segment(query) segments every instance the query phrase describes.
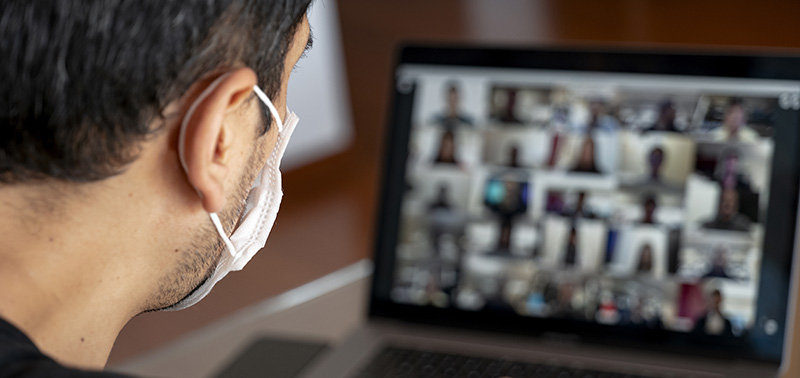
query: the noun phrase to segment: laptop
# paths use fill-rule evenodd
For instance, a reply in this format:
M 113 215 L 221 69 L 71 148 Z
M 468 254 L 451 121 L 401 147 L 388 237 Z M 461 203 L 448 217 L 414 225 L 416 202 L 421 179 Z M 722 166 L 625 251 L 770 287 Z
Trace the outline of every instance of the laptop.
M 800 161 L 800 63 L 799 57 L 688 52 L 555 49 L 509 49 L 415 46 L 401 49 L 393 77 L 394 89 L 376 241 L 368 323 L 303 374 L 307 377 L 766 377 L 778 375 L 790 326 L 787 322 L 797 219 Z

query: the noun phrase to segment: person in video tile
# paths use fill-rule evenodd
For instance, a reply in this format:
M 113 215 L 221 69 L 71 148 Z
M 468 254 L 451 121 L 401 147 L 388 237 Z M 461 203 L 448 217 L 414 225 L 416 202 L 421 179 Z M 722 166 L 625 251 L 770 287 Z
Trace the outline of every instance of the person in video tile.
M 593 101 L 590 105 L 590 119 L 587 125 L 587 131 L 598 131 L 611 132 L 619 130 L 620 125 L 617 119 L 607 113 L 605 104 L 601 101 Z
M 456 159 L 456 151 L 455 135 L 452 130 L 445 130 L 442 134 L 437 155 L 433 163 L 440 164 L 450 164 L 457 165 L 458 163 Z
M 715 219 L 704 223 L 703 227 L 711 229 L 716 229 L 734 231 L 749 231 L 751 224 L 750 219 L 739 213 L 739 194 L 736 189 L 728 188 L 723 188 L 719 198 L 717 215 Z
M 704 334 L 718 336 L 726 336 L 733 337 L 733 332 L 732 323 L 724 315 L 721 311 L 723 299 L 722 292 L 718 289 L 714 289 L 710 295 L 707 302 L 708 309 L 704 315 L 696 320 L 693 332 L 699 334 Z
M 639 255 L 639 259 L 636 268 L 636 275 L 645 275 L 650 274 L 653 270 L 653 252 L 652 248 L 650 244 L 644 244 L 641 248 Z
M 650 176 L 649 178 L 651 182 L 660 182 L 661 180 L 660 174 L 661 168 L 663 164 L 664 158 L 664 151 L 661 147 L 656 147 L 650 151 L 648 162 L 650 167 Z
M 517 90 L 512 88 L 505 90 L 506 97 L 505 95 L 506 102 L 503 107 L 494 117 L 499 121 L 505 123 L 521 123 L 522 121 L 517 118 L 515 112 L 516 112 L 517 98 Z
M 593 138 L 587 135 L 582 144 L 577 164 L 572 171 L 582 173 L 600 173 L 596 165 L 595 158 L 595 144 Z
M 439 186 L 436 198 L 430 203 L 428 208 L 430 221 L 429 232 L 431 246 L 438 257 L 441 253 L 445 237 L 446 234 L 452 236 L 457 248 L 463 229 L 464 221 L 463 217 L 451 204 L 449 196 L 449 190 L 447 186 L 443 184 Z
M 711 131 L 711 135 L 714 141 L 721 142 L 756 142 L 759 138 L 759 134 L 751 128 L 747 126 L 747 116 L 746 111 L 741 101 L 735 100 L 728 106 L 723 119 L 722 125 Z
M 444 112 L 434 117 L 434 123 L 449 129 L 462 125 L 473 125 L 473 121 L 472 118 L 460 112 L 460 91 L 456 83 L 450 83 L 447 85 L 446 96 L 446 108 Z
M 579 258 L 578 253 L 578 236 L 576 228 L 572 227 L 569 232 L 568 240 L 564 255 L 563 262 L 564 267 L 572 267 L 576 266 Z
M 520 163 L 519 162 L 519 148 L 516 144 L 509 149 L 509 158 L 507 163 L 506 166 L 512 168 L 517 168 L 521 167 Z
M 576 201 L 574 205 L 570 208 L 564 208 L 561 214 L 562 216 L 570 218 L 587 218 L 592 219 L 596 217 L 592 211 L 586 207 L 586 192 L 582 191 L 578 193 Z
M 682 132 L 675 127 L 676 111 L 675 107 L 672 101 L 666 100 L 659 105 L 659 115 L 656 123 L 643 131 L 648 132 L 654 132 L 658 131 L 665 132 Z
M 507 173 L 491 179 L 486 184 L 484 201 L 487 207 L 502 217 L 509 219 L 514 216 L 524 213 L 527 209 L 527 184 L 523 182 L 518 181 L 518 176 L 512 172 L 505 172 Z
M 654 195 L 650 194 L 644 198 L 643 205 L 643 217 L 641 221 L 642 224 L 647 224 L 651 225 L 656 223 L 654 215 L 657 207 L 656 199 Z
M 751 191 L 751 186 L 747 177 L 740 172 L 740 160 L 736 150 L 727 150 L 722 153 L 722 157 L 717 164 L 714 174 L 714 179 L 720 183 L 721 187 L 728 189 L 746 190 Z
M 500 230 L 497 244 L 496 249 L 498 253 L 510 253 L 511 247 L 511 239 L 512 223 L 510 219 L 502 219 L 500 226 Z
M 715 248 L 709 270 L 705 273 L 704 278 L 731 278 L 727 273 L 727 252 L 723 246 L 719 246 Z

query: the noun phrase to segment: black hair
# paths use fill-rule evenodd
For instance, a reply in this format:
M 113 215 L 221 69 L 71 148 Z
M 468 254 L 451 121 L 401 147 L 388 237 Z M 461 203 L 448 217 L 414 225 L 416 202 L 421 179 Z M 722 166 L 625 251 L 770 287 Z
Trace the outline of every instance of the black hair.
M 138 156 L 139 145 L 164 125 L 153 126 L 155 120 L 163 117 L 167 105 L 183 96 L 192 84 L 212 73 L 245 65 L 257 72 L 259 84 L 272 99 L 279 93 L 286 54 L 311 0 L 152 0 L 132 1 L 110 0 L 58 0 L 48 1 L 8 0 L 0 3 L 0 54 L 4 61 L 0 70 L 0 184 L 44 179 L 83 182 L 99 180 L 119 173 Z M 267 125 L 272 121 L 268 112 L 263 116 Z
M 652 149 L 651 149 L 650 153 L 651 157 L 654 153 L 659 153 L 663 158 L 664 156 L 664 150 L 659 146 L 660 147 L 656 147 Z
M 668 99 L 663 101 L 659 104 L 659 108 L 660 112 L 663 112 L 668 109 L 674 109 L 674 105 L 673 101 Z
M 730 99 L 728 105 L 730 107 L 738 106 L 740 107 L 744 107 L 744 100 L 740 97 L 734 97 Z
M 460 86 L 458 81 L 454 80 L 449 80 L 445 85 L 447 95 L 455 91 L 456 93 L 460 92 Z

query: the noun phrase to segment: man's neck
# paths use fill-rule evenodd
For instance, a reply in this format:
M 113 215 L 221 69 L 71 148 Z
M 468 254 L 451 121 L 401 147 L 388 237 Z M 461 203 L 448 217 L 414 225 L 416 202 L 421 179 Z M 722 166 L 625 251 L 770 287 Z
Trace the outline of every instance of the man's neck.
M 140 269 L 129 257 L 129 251 L 125 251 L 125 239 L 119 240 L 117 245 L 109 245 L 115 236 L 114 227 L 125 229 L 125 220 L 112 205 L 104 214 L 90 211 L 73 199 L 49 201 L 52 208 L 33 212 L 31 196 L 38 188 L 5 187 L 0 190 L 0 211 L 7 216 L 0 218 L 0 233 L 3 237 L 0 254 L 0 316 L 22 330 L 37 346 L 41 351 L 65 365 L 84 368 L 103 368 L 116 337 L 126 322 L 138 312 L 135 304 L 138 299 L 133 275 Z
M 79 301 L 72 302 L 73 297 L 66 297 L 57 290 L 49 290 L 33 277 L 26 274 L 15 274 L 7 269 L 6 260 L 0 260 L 4 267 L 0 269 L 0 284 L 4 288 L 0 293 L 0 302 L 12 304 L 0 309 L 0 316 L 17 327 L 31 339 L 42 352 L 62 363 L 69 366 L 84 368 L 100 369 L 104 366 L 117 335 L 127 320 L 112 312 L 102 311 L 88 316 L 86 310 L 97 306 Z

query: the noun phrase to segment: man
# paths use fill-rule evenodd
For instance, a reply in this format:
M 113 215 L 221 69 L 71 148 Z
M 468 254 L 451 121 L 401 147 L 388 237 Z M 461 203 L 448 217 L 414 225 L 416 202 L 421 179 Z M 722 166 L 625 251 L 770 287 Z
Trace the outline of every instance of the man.
M 706 278 L 731 278 L 727 272 L 728 263 L 727 262 L 726 251 L 725 247 L 717 246 L 714 250 L 711 265 L 708 270 L 703 277 Z
M 718 336 L 733 337 L 733 329 L 731 321 L 727 319 L 722 311 L 722 306 L 723 298 L 720 289 L 714 289 L 711 293 L 708 300 L 706 313 L 696 320 L 694 327 L 693 333 L 698 334 L 702 334 Z
M 642 225 L 643 224 L 651 225 L 656 224 L 655 217 L 655 212 L 657 208 L 657 203 L 655 195 L 651 193 L 644 198 L 643 205 L 643 217 L 641 221 Z
M 653 182 L 658 182 L 662 181 L 661 174 L 661 169 L 665 158 L 664 155 L 664 150 L 660 147 L 656 147 L 650 151 L 648 162 L 650 167 L 650 175 L 649 179 Z
M 676 114 L 676 110 L 672 101 L 666 100 L 659 105 L 659 116 L 655 123 L 648 128 L 643 131 L 645 132 L 682 132 L 675 126 Z
M 593 139 L 591 136 L 587 135 L 582 142 L 580 151 L 578 156 L 578 160 L 571 172 L 588 173 L 601 173 L 596 165 L 595 156 L 595 144 Z
M 3 57 L 0 85 L 0 259 L 0 376 L 29 377 L 97 377 L 114 375 L 88 371 L 103 368 L 116 336 L 128 320 L 141 312 L 186 307 L 201 299 L 226 272 L 239 269 L 264 244 L 280 200 L 280 174 L 276 168 L 296 120 L 286 109 L 286 87 L 292 68 L 310 42 L 306 11 L 310 1 L 222 0 L 139 1 L 11 1 L 0 4 L 0 53 Z
M 737 100 L 733 101 L 725 112 L 721 126 L 711 131 L 711 136 L 715 142 L 745 142 L 749 143 L 758 141 L 760 135 L 747 125 L 747 114 L 741 102 Z
M 447 84 L 446 97 L 446 109 L 440 114 L 434 117 L 434 123 L 443 126 L 447 129 L 451 130 L 460 125 L 473 125 L 472 118 L 467 115 L 461 113 L 460 106 L 460 92 L 456 82 L 451 82 Z
M 613 116 L 608 114 L 605 102 L 600 100 L 595 100 L 590 102 L 589 108 L 590 112 L 589 122 L 584 130 L 577 130 L 583 132 L 592 132 L 596 131 L 605 132 L 617 132 L 621 127 L 618 120 Z
M 722 189 L 719 197 L 717 214 L 715 218 L 704 223 L 702 227 L 713 229 L 736 231 L 742 232 L 749 231 L 751 224 L 751 220 L 739 212 L 739 192 L 735 189 Z

